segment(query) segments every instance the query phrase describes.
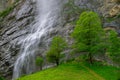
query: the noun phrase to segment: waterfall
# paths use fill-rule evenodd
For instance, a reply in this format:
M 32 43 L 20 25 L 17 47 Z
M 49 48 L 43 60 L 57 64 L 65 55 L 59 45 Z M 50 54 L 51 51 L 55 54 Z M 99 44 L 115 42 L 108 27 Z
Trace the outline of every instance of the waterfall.
M 36 1 L 38 15 L 35 18 L 35 24 L 31 26 L 31 33 L 30 33 L 23 39 L 19 41 L 21 43 L 21 47 L 20 54 L 17 59 L 14 66 L 13 77 L 13 79 L 15 79 L 23 75 L 24 74 L 30 74 L 34 72 L 35 68 L 35 57 L 36 53 L 35 52 L 37 48 L 38 50 L 38 46 L 43 35 L 46 35 L 48 31 L 50 31 L 54 25 L 57 21 L 58 15 L 60 12 L 60 8 L 63 0 L 36 0 L 37 2 Z

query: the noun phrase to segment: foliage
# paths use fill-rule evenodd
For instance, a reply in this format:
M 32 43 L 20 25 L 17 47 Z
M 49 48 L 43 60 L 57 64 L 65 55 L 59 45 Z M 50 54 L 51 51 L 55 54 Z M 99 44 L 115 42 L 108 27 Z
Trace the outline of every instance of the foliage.
M 57 66 L 58 64 L 59 66 L 60 57 L 61 59 L 61 54 L 63 51 L 67 46 L 67 44 L 64 39 L 61 39 L 63 38 L 59 36 L 55 36 L 52 41 L 51 44 L 50 48 L 47 53 L 47 58 L 49 62 L 55 62 Z
M 101 26 L 101 22 L 99 17 L 96 13 L 92 12 L 83 12 L 80 17 L 78 21 L 77 22 L 76 26 L 72 34 L 72 36 L 75 40 L 75 44 L 73 46 L 75 49 L 75 51 L 80 52 L 88 52 L 88 56 L 91 63 L 92 63 L 92 59 L 93 55 L 99 53 L 103 53 L 105 48 L 104 41 L 103 41 L 105 33 L 102 28 Z
M 43 58 L 41 57 L 37 57 L 36 60 L 36 64 L 38 67 L 39 65 L 42 70 L 43 61 Z
M 117 32 L 116 32 L 112 30 L 108 33 L 110 33 L 109 36 L 109 46 L 107 52 L 108 50 L 109 55 L 112 59 L 114 61 L 119 63 L 120 65 L 120 38 L 118 36 Z
M 0 80 L 6 80 L 4 78 L 0 76 Z
M 88 55 L 83 54 L 78 57 L 76 57 L 74 61 L 79 63 L 80 62 L 85 62 L 88 57 L 86 56 Z

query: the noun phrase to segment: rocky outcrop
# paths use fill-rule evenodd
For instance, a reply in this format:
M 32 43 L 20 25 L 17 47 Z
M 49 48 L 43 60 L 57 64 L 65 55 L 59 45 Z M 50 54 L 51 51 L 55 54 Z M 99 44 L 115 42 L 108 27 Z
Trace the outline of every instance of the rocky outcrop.
M 101 9 L 101 11 L 104 17 L 112 17 L 116 16 L 120 14 L 120 2 L 119 4 L 120 1 L 118 0 L 105 0 L 103 5 Z
M 81 8 L 87 9 L 86 8 L 89 10 L 95 11 L 96 12 L 100 14 L 101 14 L 101 11 L 100 10 L 103 5 L 105 0 L 75 0 L 75 4 L 79 6 Z
M 16 0 L 0 0 L 0 12 L 6 8 L 14 4 L 14 2 L 18 1 Z
M 6 7 L 5 3 L 6 5 L 6 1 L 4 0 L 0 0 L 0 11 L 1 11 Z
M 112 9 L 111 9 L 109 13 L 111 17 L 116 16 L 120 14 L 120 4 L 115 5 Z
M 10 14 L 3 19 L 2 18 L 2 23 L 0 25 L 0 74 L 5 77 L 8 76 L 6 77 L 12 77 L 13 66 L 17 56 L 19 52 L 19 48 L 21 47 L 17 47 L 20 45 L 16 43 L 18 39 L 22 39 L 24 35 L 25 36 L 28 32 L 29 34 L 29 27 L 30 23 L 32 23 L 34 19 L 35 11 L 36 10 L 35 7 L 35 2 L 34 2 L 31 0 L 20 0 L 18 3 L 18 4 L 13 10 Z M 12 79 L 10 78 L 9 78 L 9 80 Z

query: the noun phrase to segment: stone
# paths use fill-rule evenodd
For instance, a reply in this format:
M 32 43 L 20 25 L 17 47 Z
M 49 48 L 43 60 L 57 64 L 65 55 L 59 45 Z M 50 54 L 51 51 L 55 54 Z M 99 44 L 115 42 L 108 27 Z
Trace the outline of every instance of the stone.
M 109 13 L 111 17 L 116 16 L 119 14 L 120 14 L 120 5 L 115 5 L 110 11 Z

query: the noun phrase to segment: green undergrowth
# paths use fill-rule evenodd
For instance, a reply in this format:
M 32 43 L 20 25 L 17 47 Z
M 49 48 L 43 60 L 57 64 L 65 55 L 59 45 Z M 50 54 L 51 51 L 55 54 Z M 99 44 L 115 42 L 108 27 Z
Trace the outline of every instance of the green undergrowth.
M 97 64 L 90 65 L 86 63 L 87 64 L 83 64 L 74 62 L 73 64 L 73 62 L 71 63 L 63 64 L 57 67 L 47 69 L 33 74 L 19 78 L 18 80 L 119 80 L 117 73 L 120 69 L 118 68 L 117 68 L 110 66 L 105 66 Z

